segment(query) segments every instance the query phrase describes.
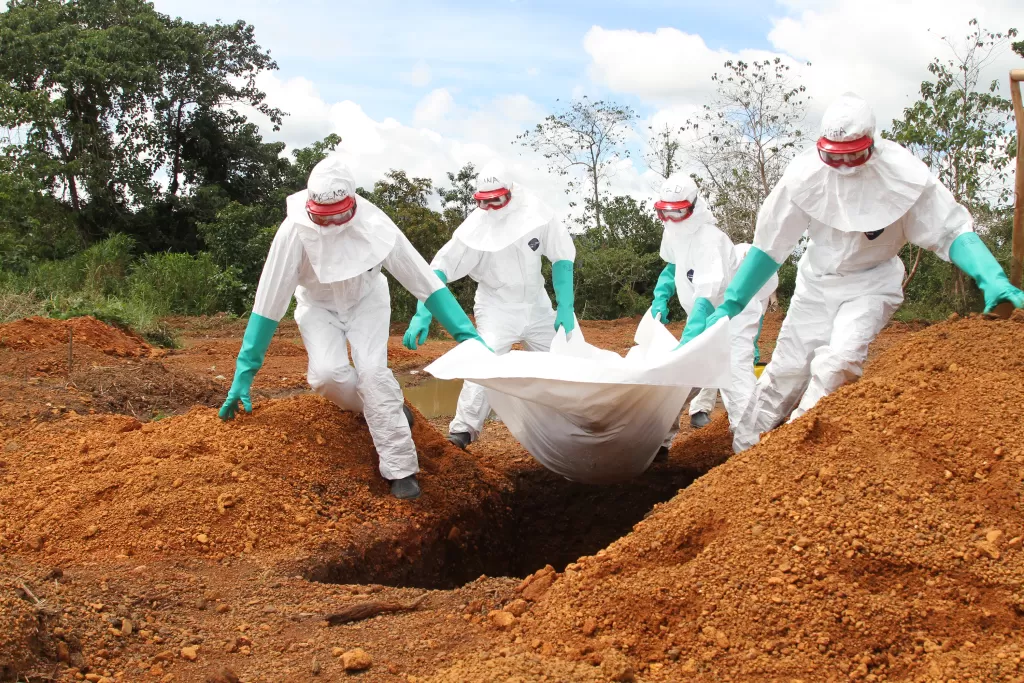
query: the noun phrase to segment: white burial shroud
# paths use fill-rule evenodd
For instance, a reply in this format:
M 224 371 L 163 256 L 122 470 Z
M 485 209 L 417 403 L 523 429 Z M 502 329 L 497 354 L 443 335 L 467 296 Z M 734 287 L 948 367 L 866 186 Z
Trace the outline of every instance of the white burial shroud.
M 439 379 L 466 379 L 484 386 L 491 407 L 532 456 L 550 470 L 572 481 L 599 484 L 620 482 L 638 476 L 647 470 L 693 387 L 727 388 L 730 381 L 730 346 L 727 320 L 721 321 L 676 352 L 678 341 L 648 310 L 635 333 L 636 345 L 625 356 L 587 344 L 578 326 L 568 340 L 562 331 L 556 333 L 549 353 L 514 351 L 497 357 L 476 340 L 465 341 L 424 369 Z

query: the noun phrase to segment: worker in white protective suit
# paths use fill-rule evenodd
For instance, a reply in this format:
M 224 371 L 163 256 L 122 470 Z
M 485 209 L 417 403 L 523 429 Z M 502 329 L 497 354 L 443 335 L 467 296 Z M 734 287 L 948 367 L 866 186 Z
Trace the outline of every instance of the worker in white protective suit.
M 710 416 L 715 406 L 719 391 L 714 388 L 703 388 L 690 400 L 689 411 L 691 427 L 699 429 L 710 423 Z M 771 298 L 778 286 L 778 274 L 774 274 L 755 297 L 761 306 L 762 312 L 757 331 L 753 340 L 753 357 L 755 368 L 760 365 L 759 339 L 765 315 L 768 309 Z M 742 262 L 751 246 L 747 243 L 741 243 L 734 246 L 737 262 Z M 664 307 L 667 312 L 667 302 Z
M 875 135 L 875 117 L 867 102 L 850 92 L 837 99 L 824 113 L 821 135 L 815 146 L 796 156 L 759 211 L 753 245 L 709 323 L 739 314 L 791 253 L 805 231 L 810 239 L 799 261 L 795 291 L 770 362 L 759 379 L 751 414 L 758 434 L 807 412 L 824 396 L 860 377 L 870 344 L 903 301 L 904 266 L 897 254 L 907 242 L 930 250 L 971 276 L 984 294 L 986 313 L 1001 304 L 1024 307 L 1024 293 L 1011 285 L 998 263 L 974 231 L 971 215 L 916 157 L 899 145 Z
M 345 410 L 362 411 L 377 451 L 381 476 L 391 481 L 391 493 L 400 499 L 414 499 L 420 495 L 417 454 L 411 435 L 411 413 L 405 412 L 402 391 L 387 363 L 390 310 L 389 286 L 380 268 L 384 267 L 427 308 L 458 341 L 480 337 L 452 295 L 393 222 L 381 210 L 355 192 L 354 176 L 337 153 L 318 163 L 311 172 L 307 189 L 287 197 L 287 216 L 277 231 L 265 263 L 228 396 L 219 413 L 222 419 L 233 419 L 240 401 L 246 412 L 252 412 L 250 389 L 255 373 L 262 365 L 270 340 L 294 293 L 298 303 L 294 315 L 308 355 L 308 381 L 312 389 Z M 353 366 L 349 364 L 347 347 L 351 348 Z
M 661 246 L 661 257 L 668 263 L 659 277 L 651 314 L 666 321 L 668 314 L 668 300 L 674 291 L 687 314 L 687 320 L 681 343 L 685 343 L 704 330 L 708 317 L 723 300 L 727 284 L 739 263 L 734 246 L 729 238 L 717 228 L 713 216 L 703 203 L 698 201 L 698 190 L 693 180 L 685 174 L 677 173 L 669 177 L 663 184 L 655 208 L 658 216 L 665 226 Z M 753 348 L 762 313 L 762 304 L 755 299 L 730 327 L 731 377 L 730 387 L 722 391 L 723 401 L 729 416 L 734 448 L 737 452 L 749 446 L 754 434 L 744 432 L 750 422 L 742 419 L 752 395 L 755 382 Z M 667 458 L 669 445 L 678 429 L 678 420 L 655 459 L 661 461 Z
M 568 336 L 575 327 L 573 277 L 575 247 L 567 229 L 548 206 L 526 188 L 512 181 L 501 163 L 493 163 L 484 167 L 478 175 L 474 197 L 478 206 L 455 231 L 451 240 L 440 249 L 430 265 L 445 284 L 468 276 L 478 283 L 474 306 L 475 320 L 482 338 L 498 355 L 507 353 L 515 343 L 522 343 L 527 351 L 548 352 L 555 331 L 562 329 Z M 449 428 L 449 440 L 464 449 L 478 438 L 491 409 L 482 386 L 466 381 L 459 397 L 456 414 Z M 430 311 L 419 305 L 404 337 L 404 345 L 413 350 L 426 340 L 431 320 Z M 558 308 L 553 309 L 542 276 L 542 255 L 552 262 L 552 282 Z

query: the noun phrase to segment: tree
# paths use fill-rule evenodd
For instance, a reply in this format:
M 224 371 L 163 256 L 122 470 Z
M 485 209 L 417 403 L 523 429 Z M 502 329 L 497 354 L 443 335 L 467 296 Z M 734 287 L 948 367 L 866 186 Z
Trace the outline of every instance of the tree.
M 569 107 L 546 117 L 542 123 L 516 137 L 520 143 L 542 154 L 547 161 L 549 170 L 568 179 L 567 195 L 585 188 L 587 195 L 584 200 L 584 216 L 581 222 L 590 223 L 592 218 L 594 228 L 601 229 L 604 186 L 616 162 L 631 155 L 623 145 L 637 114 L 627 106 L 603 100 L 591 101 L 585 96 L 572 102 Z M 575 201 L 569 205 L 577 206 Z
M 322 140 L 292 151 L 293 163 L 286 158 L 275 158 L 275 167 L 280 167 L 280 184 L 263 196 L 236 196 L 230 201 L 224 200 L 225 190 L 219 185 L 204 185 L 194 192 L 189 204 L 216 206 L 213 217 L 207 219 L 197 218 L 197 230 L 203 246 L 213 260 L 225 273 L 225 281 L 233 284 L 233 292 L 222 292 L 222 299 L 229 302 L 232 310 L 242 312 L 251 305 L 266 256 L 278 226 L 286 216 L 286 197 L 305 188 L 311 169 L 337 147 L 342 139 L 335 134 L 330 134 Z
M 466 220 L 476 205 L 473 195 L 478 173 L 473 163 L 468 163 L 456 173 L 448 172 L 446 174 L 451 184 L 450 188 L 437 187 L 437 192 L 442 202 L 442 212 L 446 220 L 454 228 Z
M 998 94 L 999 80 L 994 80 L 979 90 L 981 71 L 1001 55 L 1018 32 L 1012 28 L 1003 33 L 994 33 L 979 26 L 976 19 L 971 19 L 968 36 L 961 42 L 943 38 L 953 56 L 944 60 L 936 58 L 927 66 L 934 79 L 920 83 L 920 100 L 904 110 L 902 118 L 893 121 L 891 130 L 883 132 L 883 136 L 902 144 L 917 155 L 929 166 L 958 202 L 964 205 L 976 216 L 989 216 L 997 224 L 1000 208 L 1005 208 L 1010 197 L 1008 177 L 1009 162 L 1015 156 L 1015 138 L 1012 128 L 1012 104 Z M 950 270 L 946 278 L 952 290 L 952 301 L 955 311 L 964 312 L 969 308 L 967 278 L 958 270 Z M 904 288 L 922 268 L 923 249 L 909 246 L 904 255 L 909 265 Z M 949 267 L 934 262 L 933 269 L 940 272 Z M 979 234 L 984 232 L 979 222 Z M 940 281 L 937 275 L 931 282 Z
M 806 110 L 805 87 L 796 82 L 789 66 L 779 58 L 749 63 L 740 60 L 724 62 L 725 72 L 712 75 L 717 90 L 710 103 L 705 105 L 700 116 L 687 122 L 683 129 L 695 138 L 686 148 L 700 169 L 695 177 L 721 227 L 735 242 L 749 242 L 752 238 L 758 210 L 779 179 L 805 138 L 801 126 Z
M 323 140 L 315 142 L 310 146 L 293 150 L 292 155 L 294 159 L 289 175 L 290 179 L 289 193 L 296 191 L 305 187 L 312 169 L 331 152 L 335 151 L 338 145 L 342 143 L 342 139 L 338 134 L 330 133 Z
M 650 306 L 656 281 L 664 264 L 659 255 L 662 227 L 644 203 L 625 196 L 617 196 L 606 201 L 602 228 L 591 227 L 575 240 L 577 249 L 575 286 L 577 301 L 583 303 L 578 308 L 579 318 L 610 319 L 641 314 Z M 683 312 L 674 298 L 672 314 L 678 320 Z
M 998 95 L 999 79 L 978 90 L 981 71 L 1004 51 L 1018 31 L 1011 29 L 1004 33 L 995 33 L 979 27 L 976 19 L 971 19 L 971 32 L 959 45 L 947 37 L 943 39 L 954 56 L 949 60 L 934 59 L 927 68 L 935 79 L 921 82 L 919 100 L 904 110 L 902 119 L 893 120 L 891 130 L 882 135 L 904 145 L 927 163 L 959 202 L 969 207 L 1005 203 L 1010 196 L 1007 172 L 1013 149 L 1012 106 L 1009 100 Z
M 667 123 L 655 133 L 653 127 L 649 127 L 650 134 L 647 145 L 648 150 L 644 157 L 648 167 L 663 178 L 667 178 L 681 168 L 679 157 L 682 144 L 677 136 L 680 131 L 675 131 Z
M 168 192 L 171 196 L 178 194 L 187 148 L 202 150 L 202 131 L 221 131 L 229 126 L 212 127 L 201 124 L 211 120 L 228 122 L 235 127 L 244 126 L 246 120 L 230 107 L 238 103 L 248 104 L 267 116 L 278 130 L 284 112 L 265 103 L 265 94 L 256 87 L 255 78 L 261 71 L 277 69 L 277 64 L 255 42 L 253 27 L 243 21 L 227 24 L 196 24 L 159 15 L 162 22 L 160 61 L 158 67 L 160 87 L 150 103 L 154 114 L 153 129 L 163 144 L 159 158 L 170 177 Z
M 166 193 L 173 199 L 180 193 L 180 177 L 189 165 L 186 150 L 191 149 L 208 159 L 207 148 L 218 143 L 203 136 L 215 131 L 222 140 L 232 131 L 252 137 L 230 106 L 243 103 L 261 110 L 277 123 L 282 113 L 264 104 L 264 95 L 253 85 L 256 74 L 277 67 L 254 41 L 252 27 L 241 21 L 231 25 L 195 24 L 167 17 L 142 0 L 10 0 L 7 11 L 0 14 L 0 127 L 19 131 L 19 137 L 4 150 L 23 168 L 34 167 L 46 191 L 66 205 L 75 215 L 83 243 L 125 228 L 135 210 L 162 200 L 165 191 L 155 179 L 162 169 L 169 179 Z

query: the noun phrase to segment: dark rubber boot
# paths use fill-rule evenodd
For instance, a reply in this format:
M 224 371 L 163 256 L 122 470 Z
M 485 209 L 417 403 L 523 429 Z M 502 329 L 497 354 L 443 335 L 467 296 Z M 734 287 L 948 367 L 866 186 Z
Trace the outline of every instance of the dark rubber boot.
M 662 445 L 659 449 L 654 459 L 654 462 L 659 463 L 667 462 L 669 458 L 669 448 Z
M 420 496 L 421 490 L 415 474 L 403 478 L 391 481 L 391 494 L 398 499 L 407 500 L 414 500 Z
M 408 424 L 410 428 L 414 425 L 414 415 L 408 405 L 403 404 L 403 412 L 407 420 Z
M 699 429 L 704 427 L 711 422 L 710 416 L 705 412 L 699 412 L 694 414 L 690 418 L 690 424 L 692 428 Z
M 471 441 L 471 437 L 469 433 L 459 432 L 453 432 L 448 434 L 448 441 L 457 446 L 461 449 L 466 450 Z

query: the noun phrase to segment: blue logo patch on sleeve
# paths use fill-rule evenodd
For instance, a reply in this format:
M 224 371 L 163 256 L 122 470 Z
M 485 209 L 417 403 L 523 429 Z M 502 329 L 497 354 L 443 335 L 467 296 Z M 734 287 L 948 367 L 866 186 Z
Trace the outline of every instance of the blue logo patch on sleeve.
M 527 243 L 533 251 L 537 251 L 540 245 L 540 242 L 538 238 L 533 238 Z
M 688 280 L 692 283 L 694 275 L 694 271 L 695 270 L 691 269 L 687 271 L 686 275 Z
M 884 232 L 885 228 L 874 231 L 866 232 L 864 234 L 868 240 L 873 240 L 880 236 Z

